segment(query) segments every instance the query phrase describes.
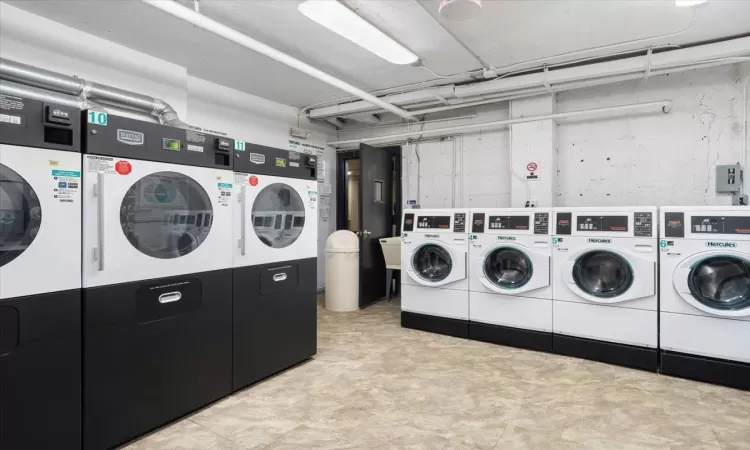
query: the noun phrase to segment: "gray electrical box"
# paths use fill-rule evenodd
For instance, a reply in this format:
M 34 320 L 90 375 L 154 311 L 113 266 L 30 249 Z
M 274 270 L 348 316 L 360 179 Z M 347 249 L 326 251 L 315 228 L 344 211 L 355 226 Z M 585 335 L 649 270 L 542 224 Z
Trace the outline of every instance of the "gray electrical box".
M 742 167 L 739 163 L 734 165 L 716 165 L 716 193 L 730 193 L 735 194 L 741 192 L 742 178 Z

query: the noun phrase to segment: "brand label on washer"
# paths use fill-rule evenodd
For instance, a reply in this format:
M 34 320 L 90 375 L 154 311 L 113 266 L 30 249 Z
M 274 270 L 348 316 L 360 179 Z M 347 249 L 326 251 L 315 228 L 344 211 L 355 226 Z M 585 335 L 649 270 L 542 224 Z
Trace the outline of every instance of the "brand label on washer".
M 143 145 L 145 141 L 144 133 L 129 130 L 119 129 L 117 131 L 117 140 L 122 143 L 129 145 Z
M 497 236 L 497 240 L 506 241 L 515 241 L 516 239 L 516 237 L 510 236 Z
M 738 244 L 734 242 L 719 242 L 709 241 L 705 243 L 706 246 L 712 248 L 735 248 L 739 245 Z
M 611 244 L 613 240 L 609 239 L 594 238 L 590 238 L 586 240 L 590 243 L 605 244 Z

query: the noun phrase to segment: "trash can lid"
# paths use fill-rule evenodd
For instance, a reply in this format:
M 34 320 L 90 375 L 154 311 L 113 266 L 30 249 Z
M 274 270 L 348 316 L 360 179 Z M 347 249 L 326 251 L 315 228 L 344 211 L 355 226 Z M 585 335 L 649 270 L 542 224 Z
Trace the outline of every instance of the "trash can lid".
M 353 232 L 346 230 L 340 230 L 331 234 L 326 241 L 326 251 L 334 253 L 337 252 L 359 252 L 359 239 Z

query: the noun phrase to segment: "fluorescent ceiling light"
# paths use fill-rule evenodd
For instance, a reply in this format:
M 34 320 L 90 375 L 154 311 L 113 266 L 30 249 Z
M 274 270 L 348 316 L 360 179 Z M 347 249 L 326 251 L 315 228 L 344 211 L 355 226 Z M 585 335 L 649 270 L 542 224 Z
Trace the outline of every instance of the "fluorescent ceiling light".
M 419 60 L 418 56 L 411 52 L 342 4 L 333 0 L 306 0 L 298 6 L 299 11 L 310 19 L 390 62 L 396 64 L 410 64 Z
M 687 7 L 696 6 L 707 2 L 709 0 L 675 0 L 675 2 L 676 6 L 681 7 Z

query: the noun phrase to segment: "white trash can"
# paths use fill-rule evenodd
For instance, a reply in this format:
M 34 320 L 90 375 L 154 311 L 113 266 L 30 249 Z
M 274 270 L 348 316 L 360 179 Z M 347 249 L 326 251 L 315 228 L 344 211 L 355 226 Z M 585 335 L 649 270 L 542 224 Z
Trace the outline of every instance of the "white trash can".
M 346 230 L 340 230 L 331 234 L 326 241 L 325 309 L 336 312 L 347 312 L 359 310 L 359 239 L 353 232 Z

